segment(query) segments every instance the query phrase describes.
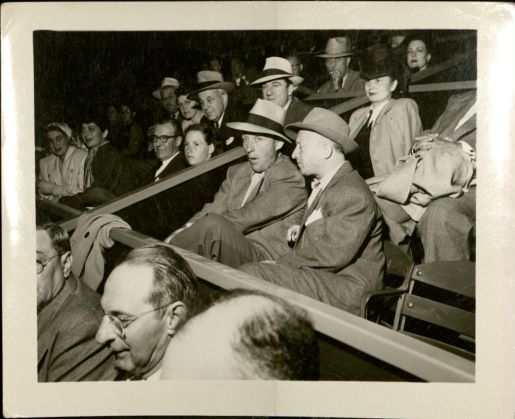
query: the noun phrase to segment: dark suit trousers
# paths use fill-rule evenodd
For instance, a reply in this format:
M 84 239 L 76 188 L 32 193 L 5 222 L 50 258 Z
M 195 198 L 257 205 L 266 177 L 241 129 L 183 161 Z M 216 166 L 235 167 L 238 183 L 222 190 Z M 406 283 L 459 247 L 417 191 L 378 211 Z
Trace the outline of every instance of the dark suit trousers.
M 180 233 L 172 239 L 171 244 L 201 255 L 212 260 L 218 261 L 226 265 L 236 268 L 245 263 L 268 259 L 260 250 L 228 221 L 222 216 L 215 214 L 210 214 L 196 222 L 190 227 Z

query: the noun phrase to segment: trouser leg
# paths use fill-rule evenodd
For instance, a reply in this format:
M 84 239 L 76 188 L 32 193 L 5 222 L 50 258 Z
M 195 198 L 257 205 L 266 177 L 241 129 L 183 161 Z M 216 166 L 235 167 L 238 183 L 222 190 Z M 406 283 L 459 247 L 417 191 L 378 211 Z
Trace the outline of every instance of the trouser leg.
M 451 261 L 470 260 L 471 253 L 470 244 L 470 236 L 475 224 L 476 212 L 475 208 L 476 202 L 476 187 L 472 189 L 459 198 L 440 198 L 430 203 L 418 226 L 424 250 L 424 262 L 428 263 L 436 261 Z
M 180 233 L 172 239 L 171 244 L 199 254 L 207 258 L 218 261 L 229 266 L 236 268 L 245 263 L 256 261 L 264 260 L 265 256 L 240 232 L 234 228 L 233 224 L 228 221 L 222 216 L 214 214 L 210 214 L 195 223 L 190 227 Z

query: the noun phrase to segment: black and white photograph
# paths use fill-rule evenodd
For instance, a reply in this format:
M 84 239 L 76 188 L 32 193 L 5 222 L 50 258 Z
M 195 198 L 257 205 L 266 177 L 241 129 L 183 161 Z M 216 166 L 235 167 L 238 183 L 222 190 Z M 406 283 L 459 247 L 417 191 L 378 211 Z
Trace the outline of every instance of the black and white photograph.
M 225 2 L 75 3 L 2 4 L 2 155 L 4 416 L 171 415 L 233 415 L 335 417 L 513 417 L 515 401 L 514 270 L 510 203 L 513 199 L 514 8 L 509 5 L 480 3 L 386 2 Z

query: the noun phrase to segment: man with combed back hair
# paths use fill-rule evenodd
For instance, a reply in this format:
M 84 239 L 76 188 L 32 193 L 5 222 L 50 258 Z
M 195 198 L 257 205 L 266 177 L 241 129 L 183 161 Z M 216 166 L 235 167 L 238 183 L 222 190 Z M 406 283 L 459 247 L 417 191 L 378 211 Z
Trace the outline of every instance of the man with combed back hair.
M 163 363 L 162 380 L 180 379 L 289 380 L 317 380 L 319 376 L 319 350 L 315 330 L 305 310 L 294 306 L 282 299 L 263 293 L 252 291 L 236 290 L 222 297 L 206 310 L 190 320 L 171 342 L 167 350 Z
M 129 379 L 155 379 L 159 377 L 162 361 L 167 345 L 188 317 L 194 313 L 199 302 L 198 287 L 197 280 L 186 261 L 168 246 L 158 243 L 134 249 L 123 260 L 112 272 L 107 280 L 101 302 L 104 313 L 104 318 L 97 332 L 97 341 L 109 345 L 109 349 L 115 354 L 115 365 L 119 370 L 127 373 Z

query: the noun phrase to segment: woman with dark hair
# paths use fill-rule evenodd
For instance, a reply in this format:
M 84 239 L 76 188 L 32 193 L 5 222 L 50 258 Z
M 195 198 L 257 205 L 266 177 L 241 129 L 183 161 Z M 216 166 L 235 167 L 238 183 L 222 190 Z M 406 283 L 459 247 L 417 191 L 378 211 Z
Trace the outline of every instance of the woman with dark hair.
M 88 206 L 93 206 L 103 203 L 133 190 L 147 183 L 152 176 L 156 164 L 148 161 L 130 159 L 111 144 L 108 137 L 109 133 L 106 122 L 102 116 L 93 115 L 84 117 L 80 126 L 80 136 L 89 151 L 84 166 L 84 183 L 85 191 L 67 199 L 67 204 L 82 209 Z
M 408 154 L 412 146 L 414 139 L 421 132 L 422 127 L 416 102 L 408 98 L 393 99 L 392 95 L 398 86 L 397 66 L 388 47 L 379 46 L 371 49 L 366 57 L 361 75 L 366 80 L 365 91 L 371 105 L 357 110 L 351 115 L 349 123 L 351 137 L 359 146 L 358 150 L 352 153 L 348 157 L 354 167 L 367 182 L 371 186 L 393 172 L 395 164 L 398 159 Z
M 411 71 L 414 72 L 422 71 L 427 69 L 431 60 L 431 52 L 427 40 L 422 37 L 413 36 L 415 37 L 410 38 L 407 44 L 407 57 L 406 55 L 407 64 Z

